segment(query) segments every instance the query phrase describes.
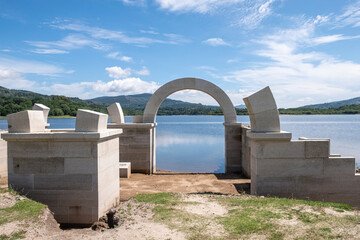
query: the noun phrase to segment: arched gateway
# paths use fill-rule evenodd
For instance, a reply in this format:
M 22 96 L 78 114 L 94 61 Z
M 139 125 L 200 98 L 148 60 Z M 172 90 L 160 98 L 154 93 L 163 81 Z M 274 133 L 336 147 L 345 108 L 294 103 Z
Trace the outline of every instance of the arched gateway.
M 208 94 L 216 100 L 220 106 L 223 112 L 225 120 L 225 123 L 237 123 L 236 111 L 230 99 L 224 91 L 214 84 L 208 81 L 202 79 L 196 78 L 181 78 L 169 82 L 159 88 L 152 96 L 149 100 L 145 108 L 143 118 L 143 123 L 155 123 L 156 115 L 159 108 L 162 102 L 170 95 L 178 91 L 185 90 L 196 90 L 201 91 Z
M 149 134 L 151 138 L 150 143 L 150 153 L 149 162 L 150 172 L 152 173 L 156 171 L 156 160 L 155 151 L 156 147 L 155 142 L 155 121 L 157 112 L 162 102 L 171 94 L 183 90 L 197 90 L 208 94 L 214 98 L 219 104 L 223 112 L 225 121 L 224 123 L 225 129 L 225 170 L 227 173 L 232 172 L 241 172 L 241 124 L 237 122 L 236 112 L 233 104 L 230 99 L 224 91 L 214 84 L 206 80 L 195 78 L 180 78 L 167 83 L 159 88 L 152 96 L 149 100 L 145 108 L 143 117 L 140 121 L 142 120 L 143 124 L 153 124 Z

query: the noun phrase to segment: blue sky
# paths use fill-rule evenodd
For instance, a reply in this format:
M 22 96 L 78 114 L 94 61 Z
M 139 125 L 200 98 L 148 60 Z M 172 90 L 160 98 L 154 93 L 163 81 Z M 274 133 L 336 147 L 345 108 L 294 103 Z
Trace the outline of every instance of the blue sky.
M 147 0 L 31 0 L 0 0 L 0 86 L 33 91 L 45 94 L 58 94 L 86 99 L 107 95 L 135 94 L 154 91 L 160 86 L 173 79 L 184 77 L 197 77 L 211 81 L 227 92 L 235 105 L 243 104 L 242 98 L 266 86 L 271 87 L 279 107 L 294 107 L 310 104 L 347 99 L 360 96 L 360 1 L 350 0 L 304 0 L 300 1 L 292 0 Z M 182 91 L 169 96 L 176 99 L 207 104 L 217 104 L 208 95 L 195 91 Z

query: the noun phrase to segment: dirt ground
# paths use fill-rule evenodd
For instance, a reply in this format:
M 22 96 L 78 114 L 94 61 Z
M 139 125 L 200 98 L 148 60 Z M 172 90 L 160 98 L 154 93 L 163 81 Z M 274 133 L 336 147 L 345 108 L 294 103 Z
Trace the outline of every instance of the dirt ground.
M 158 171 L 156 174 L 150 175 L 136 173 L 131 175 L 129 179 L 123 178 L 120 179 L 120 200 L 123 201 L 129 200 L 134 195 L 144 193 L 173 192 L 176 193 L 209 193 L 232 194 L 239 194 L 239 192 L 248 192 L 250 187 L 251 180 L 235 174 L 205 174 L 179 173 L 162 171 Z
M 120 205 L 116 208 L 118 212 L 122 212 L 126 210 L 130 204 L 137 207 L 132 207 L 131 213 L 121 219 L 121 225 L 114 229 L 109 229 L 105 231 L 94 231 L 90 228 L 73 228 L 61 230 L 47 209 L 37 223 L 17 222 L 8 223 L 4 225 L 0 225 L 0 232 L 9 236 L 14 233 L 26 228 L 25 239 L 114 239 L 186 239 L 184 234 L 163 224 L 155 222 L 151 219 L 152 217 L 151 207 L 144 204 L 140 205 L 130 199 L 134 195 L 142 193 L 175 192 L 173 193 L 203 193 L 236 194 L 243 192 L 248 192 L 250 184 L 250 180 L 237 175 L 213 174 L 205 174 L 175 173 L 162 171 L 152 175 L 140 174 L 132 174 L 130 179 L 120 179 L 120 195 L 121 201 Z M 5 194 L 0 199 L 3 203 L 4 207 L 8 207 L 17 201 Z M 203 209 L 197 206 L 197 211 L 209 212 L 209 206 Z M 7 182 L 2 182 L 0 187 L 4 188 L 7 186 Z

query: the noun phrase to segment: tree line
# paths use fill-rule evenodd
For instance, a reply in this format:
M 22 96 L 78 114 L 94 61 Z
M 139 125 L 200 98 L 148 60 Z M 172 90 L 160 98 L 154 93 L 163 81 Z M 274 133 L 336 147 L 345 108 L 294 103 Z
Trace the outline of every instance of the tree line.
M 38 97 L 31 99 L 24 97 L 12 97 L 0 96 L 0 116 L 5 116 L 12 113 L 32 109 L 32 106 L 36 103 L 44 104 L 50 108 L 49 116 L 76 116 L 76 113 L 79 108 L 84 109 L 88 109 L 100 112 L 107 113 L 107 108 L 108 104 L 97 103 L 89 101 L 86 101 L 74 98 L 70 98 L 63 96 L 53 95 L 46 98 Z M 310 114 L 360 114 L 360 105 L 353 104 L 335 108 L 322 109 L 310 108 L 291 108 L 287 109 L 279 108 L 279 114 L 301 115 Z M 184 107 L 160 107 L 157 115 L 223 115 L 221 108 L 218 107 L 199 105 L 200 106 Z M 145 106 L 138 106 L 134 108 L 124 107 L 123 111 L 125 115 L 139 115 L 143 114 Z M 237 115 L 248 115 L 247 109 L 236 109 Z

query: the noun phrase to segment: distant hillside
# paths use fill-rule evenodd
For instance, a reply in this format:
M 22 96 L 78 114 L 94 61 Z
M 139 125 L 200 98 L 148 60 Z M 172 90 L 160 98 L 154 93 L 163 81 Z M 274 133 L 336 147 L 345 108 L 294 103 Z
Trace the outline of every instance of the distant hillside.
M 31 109 L 34 103 L 41 103 L 49 107 L 50 107 L 50 116 L 61 116 L 65 115 L 76 116 L 76 112 L 79 108 L 95 110 L 96 111 L 107 113 L 107 106 L 115 102 L 119 102 L 123 109 L 125 115 L 141 115 L 147 103 L 152 94 L 145 94 L 110 97 L 101 97 L 90 100 L 82 100 L 78 98 L 71 98 L 63 96 L 53 95 L 50 96 L 36 93 L 29 91 L 8 89 L 0 86 L 0 116 L 4 116 L 16 112 Z M 167 99 L 162 103 L 157 115 L 222 115 L 221 107 L 215 106 L 208 106 L 169 99 Z
M 360 97 L 358 97 L 356 98 L 349 99 L 347 100 L 337 101 L 326 103 L 310 105 L 303 106 L 298 108 L 311 108 L 315 109 L 315 108 L 319 109 L 336 108 L 341 107 L 347 105 L 360 105 Z
M 89 109 L 101 112 L 106 112 L 106 104 L 96 103 L 89 101 L 82 100 L 78 98 L 69 98 L 64 96 L 52 95 L 50 96 L 36 93 L 29 91 L 8 89 L 0 86 L 0 116 L 5 116 L 9 114 L 25 110 L 31 109 L 34 103 L 41 103 L 49 107 L 50 107 L 50 116 L 64 116 L 62 115 L 76 116 L 77 109 L 81 108 L 84 109 Z
M 109 96 L 98 97 L 93 99 L 89 99 L 89 101 L 100 103 L 108 104 L 109 105 L 115 102 L 119 102 L 121 106 L 125 108 L 133 108 L 137 109 L 139 108 L 144 109 L 148 101 L 152 95 L 152 94 L 145 93 L 143 94 L 131 95 Z M 196 107 L 205 107 L 205 105 L 186 102 L 177 100 L 170 99 L 166 99 L 162 102 L 161 107 L 164 108 L 175 108 Z M 214 106 L 215 108 L 218 106 Z

